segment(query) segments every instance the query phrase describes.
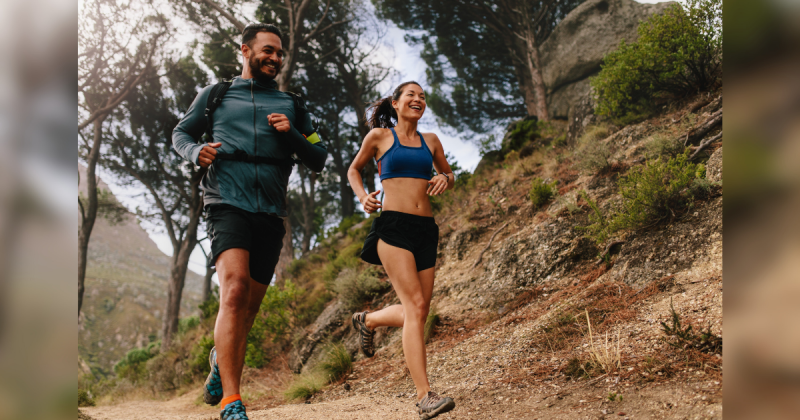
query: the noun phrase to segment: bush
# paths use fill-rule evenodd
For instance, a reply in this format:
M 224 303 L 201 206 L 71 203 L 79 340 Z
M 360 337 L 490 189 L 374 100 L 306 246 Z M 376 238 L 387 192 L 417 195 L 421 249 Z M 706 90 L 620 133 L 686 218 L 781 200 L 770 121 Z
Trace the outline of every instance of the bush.
M 328 346 L 325 357 L 318 366 L 325 375 L 328 382 L 334 382 L 343 378 L 352 371 L 352 357 L 343 344 L 339 343 Z
M 191 330 L 195 328 L 200 325 L 200 320 L 198 316 L 192 316 L 190 317 L 183 318 L 179 320 L 178 331 L 178 335 L 182 335 Z
M 684 151 L 684 147 L 679 138 L 669 136 L 661 134 L 654 135 L 646 142 L 645 147 L 647 158 L 656 159 L 662 156 L 674 157 L 680 154 Z
M 619 208 L 607 217 L 583 191 L 582 195 L 592 209 L 589 215 L 590 224 L 583 228 L 598 245 L 602 245 L 612 234 L 624 229 L 640 229 L 650 227 L 667 220 L 671 221 L 685 212 L 686 208 L 690 206 L 694 198 L 702 195 L 705 184 L 698 181 L 697 175 L 703 172 L 698 170 L 698 166 L 690 162 L 686 154 L 682 154 L 667 160 L 661 159 L 648 162 L 641 166 L 632 168 L 626 176 L 621 178 L 618 184 L 622 200 Z
M 673 5 L 662 14 L 652 16 L 638 27 L 638 41 L 628 44 L 623 40 L 617 50 L 606 55 L 600 73 L 590 80 L 597 100 L 596 113 L 608 116 L 624 124 L 646 117 L 655 110 L 655 98 L 682 96 L 712 89 L 719 83 L 722 64 L 722 0 L 686 0 L 686 11 L 679 5 Z
M 427 343 L 432 335 L 433 332 L 436 326 L 439 322 L 439 315 L 435 308 L 431 308 L 425 322 L 424 329 L 424 335 L 423 333 L 424 342 Z
M 529 119 L 529 118 L 513 123 L 510 130 L 504 138 L 502 142 L 501 149 L 502 154 L 505 155 L 513 151 L 517 151 L 522 148 L 525 144 L 539 137 L 539 121 L 534 117 Z
M 609 132 L 607 126 L 592 126 L 586 129 L 585 133 L 580 138 L 574 154 L 576 165 L 582 172 L 589 174 L 595 174 L 608 169 L 611 165 L 609 160 L 611 153 L 609 148 L 602 140 L 608 136 Z
M 289 401 L 300 399 L 306 400 L 321 390 L 325 384 L 325 379 L 323 374 L 319 372 L 312 372 L 296 377 L 284 393 L 285 399 Z
M 209 358 L 209 354 L 214 345 L 213 333 L 210 333 L 201 337 L 194 345 L 190 353 L 190 367 L 192 371 L 201 378 L 205 378 L 210 372 Z
M 360 273 L 355 268 L 347 268 L 343 270 L 337 278 L 334 286 L 334 290 L 337 294 L 348 310 L 355 311 L 361 308 L 365 302 L 370 301 L 384 292 L 390 287 L 390 284 L 379 279 L 379 272 L 377 268 L 369 267 Z
M 145 379 L 147 375 L 146 362 L 158 354 L 158 348 L 161 342 L 155 342 L 150 344 L 145 348 L 136 348 L 129 351 L 113 368 L 118 377 L 130 380 L 134 384 L 139 382 Z
M 558 181 L 554 181 L 551 183 L 545 183 L 541 178 L 534 178 L 531 184 L 531 188 L 529 192 L 529 197 L 533 205 L 534 209 L 538 209 L 551 200 L 557 194 L 555 187 Z
M 79 389 L 78 392 L 78 407 L 86 407 L 95 406 L 95 402 L 94 400 L 87 390 Z

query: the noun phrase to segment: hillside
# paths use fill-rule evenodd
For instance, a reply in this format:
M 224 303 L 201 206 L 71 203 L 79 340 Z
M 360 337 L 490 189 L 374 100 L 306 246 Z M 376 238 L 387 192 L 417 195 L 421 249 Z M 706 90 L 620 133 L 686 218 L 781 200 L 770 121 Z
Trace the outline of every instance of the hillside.
M 129 214 L 124 217 L 121 223 L 113 225 L 104 217 L 97 218 L 89 245 L 84 301 L 79 326 L 79 355 L 95 373 L 109 373 L 114 364 L 132 348 L 142 346 L 157 339 L 161 328 L 161 318 L 166 304 L 167 280 L 169 273 L 169 257 L 162 252 L 139 225 L 134 216 Z M 196 314 L 202 288 L 202 277 L 189 270 L 182 305 L 182 315 Z M 79 165 L 81 183 L 80 190 L 85 195 L 85 168 Z M 101 180 L 98 184 L 99 188 L 108 190 L 108 185 Z

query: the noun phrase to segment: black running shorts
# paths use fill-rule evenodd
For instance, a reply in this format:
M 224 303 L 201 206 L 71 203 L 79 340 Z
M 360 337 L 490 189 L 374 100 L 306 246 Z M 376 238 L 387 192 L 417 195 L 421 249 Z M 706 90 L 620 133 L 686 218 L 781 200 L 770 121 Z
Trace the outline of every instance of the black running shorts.
M 439 230 L 434 218 L 393 211 L 382 211 L 380 216 L 374 220 L 370 231 L 365 241 L 361 254 L 361 259 L 371 264 L 382 265 L 377 250 L 378 239 L 382 239 L 387 244 L 410 251 L 415 259 L 417 272 L 435 267 L 439 235 Z
M 211 204 L 206 207 L 207 217 L 207 231 L 211 244 L 212 255 L 209 263 L 209 267 L 214 267 L 217 258 L 223 251 L 234 248 L 242 248 L 249 251 L 249 265 L 251 278 L 262 284 L 268 285 L 271 281 L 282 248 L 283 238 L 286 233 L 282 219 L 276 216 L 263 213 L 252 213 L 227 204 Z

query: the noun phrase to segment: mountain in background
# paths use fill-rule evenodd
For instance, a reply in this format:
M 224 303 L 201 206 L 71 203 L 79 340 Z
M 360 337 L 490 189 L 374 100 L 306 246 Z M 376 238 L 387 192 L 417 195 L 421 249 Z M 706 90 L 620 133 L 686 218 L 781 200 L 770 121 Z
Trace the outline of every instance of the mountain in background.
M 84 300 L 79 325 L 79 355 L 95 375 L 105 375 L 111 372 L 114 364 L 118 361 L 132 348 L 145 346 L 159 338 L 167 295 L 167 287 L 170 270 L 170 257 L 161 251 L 132 214 L 126 214 L 120 224 L 111 224 L 104 216 L 98 215 L 89 244 Z M 188 270 L 182 301 L 181 317 L 198 315 L 203 277 Z M 86 195 L 86 167 L 79 165 L 80 182 L 79 187 L 80 194 Z M 99 179 L 98 188 L 108 190 L 108 184 Z

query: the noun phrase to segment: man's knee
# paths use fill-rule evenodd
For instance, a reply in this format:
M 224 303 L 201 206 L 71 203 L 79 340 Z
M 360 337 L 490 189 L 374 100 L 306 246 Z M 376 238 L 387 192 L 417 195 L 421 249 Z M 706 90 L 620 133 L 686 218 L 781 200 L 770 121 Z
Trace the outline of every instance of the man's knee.
M 250 302 L 250 279 L 245 273 L 237 274 L 233 275 L 229 275 L 224 279 L 222 281 L 223 287 L 221 291 L 221 305 L 231 308 L 248 309 Z

